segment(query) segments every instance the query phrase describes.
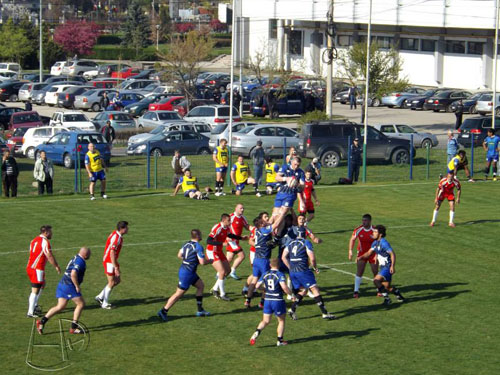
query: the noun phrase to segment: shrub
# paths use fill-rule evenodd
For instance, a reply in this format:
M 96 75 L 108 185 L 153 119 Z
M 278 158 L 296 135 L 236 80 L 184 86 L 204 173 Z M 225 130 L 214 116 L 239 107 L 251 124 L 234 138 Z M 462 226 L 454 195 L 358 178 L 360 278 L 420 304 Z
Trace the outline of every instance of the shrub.
M 308 112 L 304 114 L 299 118 L 298 122 L 299 128 L 303 125 L 314 121 L 325 121 L 330 119 L 328 117 L 325 111 L 315 110 L 314 111 Z

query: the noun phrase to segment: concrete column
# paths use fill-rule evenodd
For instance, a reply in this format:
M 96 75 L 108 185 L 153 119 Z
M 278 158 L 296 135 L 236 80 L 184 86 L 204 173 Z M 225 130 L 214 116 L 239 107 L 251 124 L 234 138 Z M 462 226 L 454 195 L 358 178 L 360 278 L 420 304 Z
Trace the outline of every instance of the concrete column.
M 484 88 L 488 88 L 492 89 L 493 64 L 494 44 L 494 39 L 488 38 L 484 45 L 482 59 L 483 72 L 482 77 L 482 84 Z
M 445 42 L 444 37 L 441 36 L 436 42 L 436 49 L 434 54 L 435 58 L 435 80 L 437 85 L 442 87 L 443 85 L 443 67 L 444 63 L 443 59 L 445 48 Z
M 320 61 L 321 57 L 321 33 L 316 30 L 310 35 L 310 56 L 311 62 L 310 67 L 314 74 L 315 75 L 321 75 Z M 306 58 L 306 56 L 303 57 Z
M 278 67 L 284 67 L 285 43 L 284 21 L 280 18 L 277 22 L 277 36 L 278 46 L 277 51 L 278 63 Z

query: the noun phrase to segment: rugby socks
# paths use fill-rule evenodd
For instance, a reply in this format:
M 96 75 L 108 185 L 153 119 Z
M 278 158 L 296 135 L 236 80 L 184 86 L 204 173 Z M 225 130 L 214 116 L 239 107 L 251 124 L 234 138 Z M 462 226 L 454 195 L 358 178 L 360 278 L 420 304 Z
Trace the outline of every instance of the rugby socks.
M 35 307 L 38 306 L 38 302 L 40 298 L 43 291 L 43 288 L 41 288 L 36 296 L 35 303 Z
M 36 294 L 32 292 L 29 297 L 29 304 L 28 313 L 29 315 L 33 315 L 34 314 L 34 310 L 36 306 L 37 296 Z
M 97 297 L 98 298 L 102 300 L 103 300 L 104 296 L 105 290 L 104 288 Z
M 73 320 L 71 324 L 71 329 L 73 329 L 73 330 L 78 328 L 78 321 Z
M 232 267 L 231 269 L 231 273 L 235 274 L 236 272 L 236 268 Z
M 389 297 L 386 289 L 382 286 L 383 287 L 377 288 L 379 293 L 385 298 L 383 299 L 389 299 Z
M 401 297 L 402 297 L 402 296 L 399 289 L 396 288 L 394 289 L 393 290 L 394 295 Z
M 293 303 L 291 309 L 294 313 L 295 312 L 298 306 L 302 300 L 303 298 L 303 296 L 299 294 L 296 294 L 296 299 Z
M 219 278 L 218 282 L 219 288 L 218 287 L 221 296 L 225 296 L 225 294 L 226 294 L 224 289 L 225 279 L 220 280 Z
M 354 290 L 355 292 L 359 292 L 360 286 L 362 282 L 362 277 L 356 275 L 355 278 L 355 285 Z
M 450 210 L 449 215 L 449 223 L 453 223 L 455 212 Z
M 215 192 L 218 193 L 220 192 L 220 190 L 219 186 L 220 182 L 218 181 L 216 181 L 215 184 Z
M 198 312 L 202 312 L 203 310 L 202 304 L 203 296 L 196 296 L 196 299 Z
M 433 213 L 432 223 L 433 222 L 435 222 L 437 218 L 439 212 L 438 210 L 434 210 Z
M 163 314 L 164 313 L 166 315 L 168 313 L 169 309 L 165 309 L 164 306 L 161 310 Z
M 279 336 L 278 338 L 277 336 L 277 341 L 281 343 L 282 341 L 283 343 L 283 336 Z
M 325 307 L 324 302 L 321 296 L 316 296 L 318 297 L 314 297 L 314 299 L 316 303 L 320 309 L 323 315 L 324 314 L 328 314 L 328 312 Z
M 42 325 L 45 325 L 46 323 L 49 319 L 45 316 L 40 320 L 42 321 L 40 321 Z
M 257 328 L 252 337 L 254 337 L 256 339 L 260 334 L 262 330 Z
M 104 292 L 103 305 L 107 305 L 109 304 L 108 300 L 112 289 L 108 287 L 110 286 L 106 286 L 103 291 Z

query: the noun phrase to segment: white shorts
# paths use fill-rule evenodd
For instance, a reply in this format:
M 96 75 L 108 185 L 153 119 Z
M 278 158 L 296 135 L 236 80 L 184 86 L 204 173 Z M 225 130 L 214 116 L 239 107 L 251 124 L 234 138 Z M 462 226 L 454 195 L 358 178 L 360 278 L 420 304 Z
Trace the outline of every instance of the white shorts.
M 252 265 L 255 257 L 255 252 L 250 251 L 249 258 L 250 256 L 250 262 Z
M 213 261 L 214 259 L 214 251 L 212 250 L 206 250 L 206 254 L 208 259 L 209 260 Z
M 115 268 L 112 263 L 106 263 L 106 267 L 105 270 L 107 274 L 114 275 L 114 268 Z
M 39 283 L 43 283 L 44 279 L 44 270 L 42 270 L 36 269 L 36 272 L 37 280 Z

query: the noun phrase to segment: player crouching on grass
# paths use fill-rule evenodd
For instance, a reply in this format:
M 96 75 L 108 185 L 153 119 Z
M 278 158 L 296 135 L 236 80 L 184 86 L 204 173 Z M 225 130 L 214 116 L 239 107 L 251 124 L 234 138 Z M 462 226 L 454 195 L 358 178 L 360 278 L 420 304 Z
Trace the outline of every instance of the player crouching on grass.
M 255 185 L 256 181 L 251 175 L 250 169 L 248 165 L 244 160 L 244 157 L 241 155 L 239 155 L 236 163 L 232 166 L 230 175 L 232 182 L 234 185 L 236 190 L 232 192 L 237 195 L 241 195 L 246 185 L 251 184 Z M 256 196 L 259 197 L 262 195 L 256 189 Z
M 198 185 L 197 178 L 191 175 L 191 171 L 188 169 L 184 172 L 184 176 L 179 179 L 179 182 L 174 190 L 172 196 L 176 196 L 181 187 L 184 193 L 184 196 L 192 199 L 203 200 L 208 200 L 209 193 L 207 187 L 205 193 L 201 193 Z
M 280 185 L 276 180 L 276 176 L 280 169 L 280 166 L 276 163 L 274 162 L 272 158 L 268 156 L 265 160 L 266 162 L 265 166 L 266 174 L 266 195 L 270 195 L 278 190 Z
M 196 316 L 200 317 L 209 315 L 210 313 L 204 310 L 202 305 L 204 285 L 203 281 L 199 277 L 196 272 L 199 264 L 204 265 L 209 263 L 205 258 L 204 249 L 200 243 L 202 239 L 201 231 L 197 229 L 193 229 L 191 232 L 191 240 L 185 243 L 179 251 L 177 256 L 182 262 L 178 272 L 179 281 L 176 292 L 170 297 L 164 307 L 158 311 L 157 316 L 164 321 L 168 321 L 168 311 L 185 293 L 191 285 L 196 287 L 196 297 L 198 312 L 197 310 Z
M 391 286 L 392 276 L 395 273 L 396 255 L 391 246 L 385 238 L 386 236 L 386 228 L 382 225 L 378 225 L 373 228 L 373 237 L 375 241 L 372 244 L 370 250 L 363 255 L 358 257 L 357 261 L 362 260 L 366 261 L 368 259 L 375 253 L 380 267 L 378 274 L 375 276 L 373 281 L 379 292 L 384 298 L 383 305 L 391 305 L 391 300 L 387 293 L 392 291 L 396 296 L 398 301 L 404 302 L 404 298 L 398 289 Z
M 90 257 L 91 253 L 90 248 L 82 247 L 77 255 L 69 262 L 56 290 L 56 296 L 58 299 L 58 304 L 50 309 L 41 320 L 37 320 L 36 324 L 38 332 L 42 335 L 43 333 L 44 326 L 51 317 L 65 309 L 69 299 L 71 299 L 76 305 L 73 316 L 70 332 L 72 334 L 81 334 L 85 333 L 82 328 L 77 324 L 85 304 L 85 302 L 81 293 L 81 284 L 83 280 L 86 268 L 86 262 Z
M 432 227 L 434 226 L 439 212 L 440 207 L 445 198 L 448 200 L 450 208 L 449 219 L 449 227 L 455 227 L 454 220 L 455 209 L 455 205 L 460 203 L 461 187 L 460 183 L 455 177 L 454 172 L 449 172 L 446 178 L 441 179 L 438 186 L 436 190 L 435 204 L 435 208 L 433 212 L 433 216 L 430 225 Z M 457 190 L 457 195 L 455 199 L 454 191 L 455 187 Z
M 283 346 L 288 344 L 288 342 L 283 340 L 285 326 L 286 310 L 286 305 L 283 297 L 283 293 L 291 294 L 291 292 L 287 286 L 284 274 L 278 270 L 279 264 L 278 259 L 272 259 L 270 262 L 270 270 L 263 274 L 256 285 L 258 289 L 262 284 L 265 288 L 265 299 L 263 309 L 263 318 L 253 335 L 251 336 L 250 345 L 254 345 L 262 330 L 270 323 L 273 312 L 278 319 L 277 336 L 277 346 Z

